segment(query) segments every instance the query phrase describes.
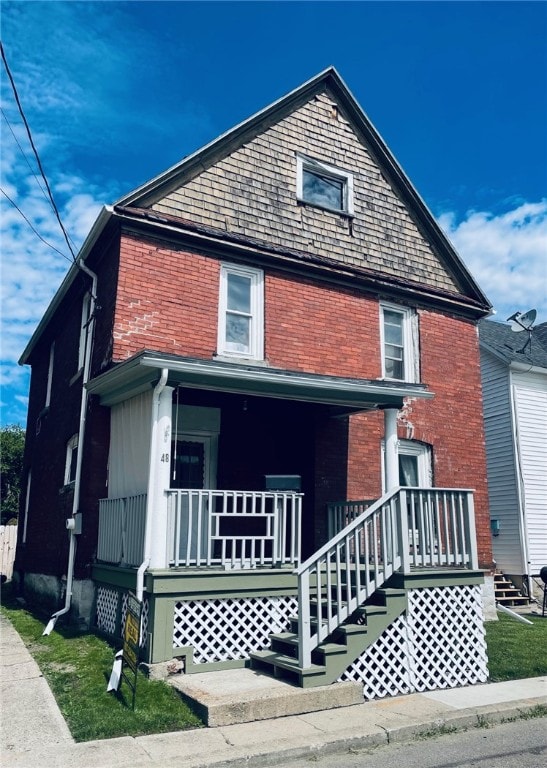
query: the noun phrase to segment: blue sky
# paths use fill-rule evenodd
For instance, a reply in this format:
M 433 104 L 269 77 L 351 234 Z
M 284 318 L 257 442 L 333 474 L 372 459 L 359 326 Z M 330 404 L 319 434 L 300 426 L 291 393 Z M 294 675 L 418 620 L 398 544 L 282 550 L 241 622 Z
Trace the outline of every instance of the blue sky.
M 2 41 L 19 95 L 64 222 L 74 242 L 80 246 L 102 204 L 112 202 L 332 64 L 334 65 L 470 268 L 502 320 L 514 311 L 538 308 L 538 322 L 547 321 L 547 4 L 543 2 L 89 2 L 31 2 L 2 0 Z M 2 194 L 2 423 L 25 423 L 29 373 L 16 362 L 70 263 L 41 241 Z M 20 208 L 45 240 L 66 254 L 64 239 L 33 175 L 35 166 L 7 79 L 2 70 L 2 189 Z

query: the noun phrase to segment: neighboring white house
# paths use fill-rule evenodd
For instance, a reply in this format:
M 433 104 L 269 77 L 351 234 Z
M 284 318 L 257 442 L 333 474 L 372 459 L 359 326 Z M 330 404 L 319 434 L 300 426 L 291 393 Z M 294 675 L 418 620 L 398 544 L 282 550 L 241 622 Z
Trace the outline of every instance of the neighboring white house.
M 494 557 L 498 568 L 519 587 L 537 592 L 539 586 L 539 573 L 547 561 L 547 322 L 516 334 L 508 324 L 484 320 L 479 325 L 489 495 Z

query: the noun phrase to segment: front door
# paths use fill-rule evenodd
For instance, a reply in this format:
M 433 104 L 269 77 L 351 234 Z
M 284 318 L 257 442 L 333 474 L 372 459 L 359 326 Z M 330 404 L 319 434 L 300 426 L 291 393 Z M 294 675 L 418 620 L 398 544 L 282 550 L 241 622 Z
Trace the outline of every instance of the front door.
M 173 489 L 196 490 L 211 489 L 215 487 L 212 456 L 214 437 L 207 435 L 196 435 L 182 433 L 173 441 L 172 450 L 171 482 L 169 486 Z M 178 546 L 180 559 L 198 564 L 206 558 L 209 533 L 208 505 L 205 495 L 193 494 L 182 494 L 180 499 L 181 509 L 181 522 Z

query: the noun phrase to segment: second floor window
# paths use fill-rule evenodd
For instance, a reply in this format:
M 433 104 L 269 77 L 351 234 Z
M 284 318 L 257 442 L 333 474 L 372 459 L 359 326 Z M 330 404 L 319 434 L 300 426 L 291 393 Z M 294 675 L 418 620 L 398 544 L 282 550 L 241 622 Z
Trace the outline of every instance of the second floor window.
M 418 363 L 416 318 L 410 309 L 385 304 L 381 306 L 382 366 L 382 378 L 413 382 L 418 381 Z
M 89 293 L 86 293 L 83 298 L 82 305 L 79 345 L 78 360 L 78 371 L 82 369 L 84 365 L 89 323 L 90 304 L 91 298 Z
M 55 350 L 55 344 L 54 341 L 51 345 L 49 353 L 48 370 L 46 386 L 46 390 L 45 405 L 46 408 L 50 406 L 53 375 L 54 364 Z
M 219 309 L 218 354 L 259 360 L 263 359 L 263 271 L 256 269 L 225 264 L 221 266 Z

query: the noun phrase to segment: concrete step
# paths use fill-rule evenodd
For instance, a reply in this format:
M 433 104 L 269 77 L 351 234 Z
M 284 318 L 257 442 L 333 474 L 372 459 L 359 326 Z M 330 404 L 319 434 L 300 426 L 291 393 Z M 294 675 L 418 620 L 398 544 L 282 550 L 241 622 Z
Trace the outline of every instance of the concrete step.
M 168 681 L 197 712 L 208 726 L 214 727 L 255 721 L 351 706 L 363 703 L 363 688 L 361 683 L 347 682 L 306 688 L 296 687 L 282 680 L 262 675 L 258 672 L 248 669 L 227 670 L 169 677 Z

